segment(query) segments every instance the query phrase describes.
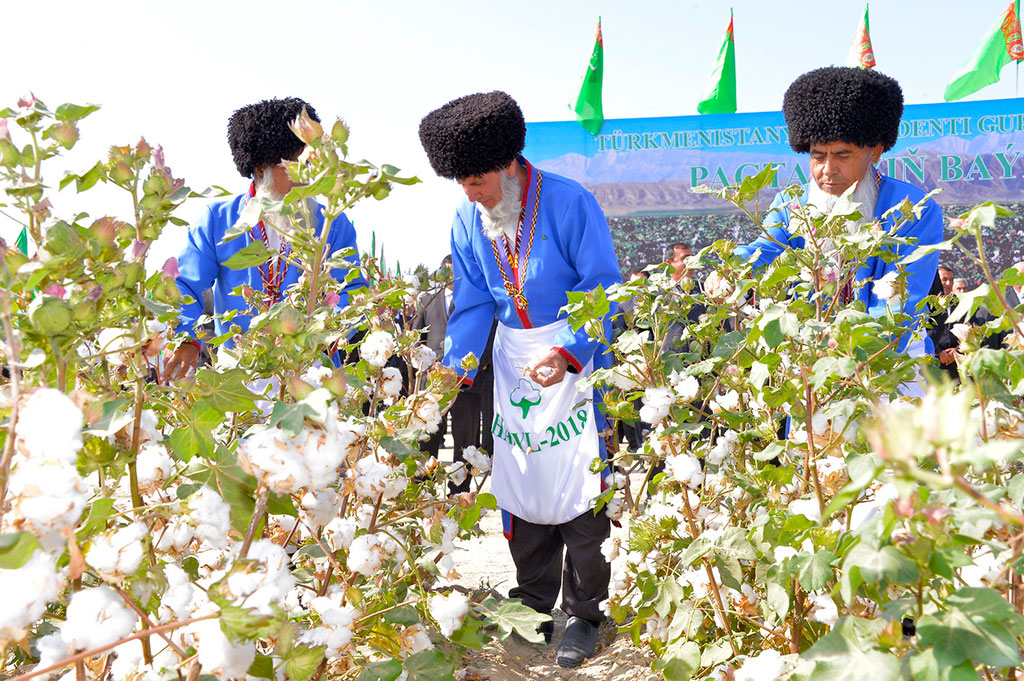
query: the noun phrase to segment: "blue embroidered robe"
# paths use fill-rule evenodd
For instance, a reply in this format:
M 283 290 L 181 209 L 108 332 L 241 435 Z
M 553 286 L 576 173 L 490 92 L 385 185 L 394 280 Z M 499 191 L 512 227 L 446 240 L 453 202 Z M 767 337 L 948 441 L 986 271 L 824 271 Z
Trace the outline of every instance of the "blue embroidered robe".
M 237 270 L 226 267 L 223 263 L 254 240 L 251 233 L 244 234 L 225 243 L 221 242 L 225 234 L 235 223 L 249 198 L 248 194 L 241 194 L 229 200 L 212 203 L 199 223 L 189 230 L 188 242 L 178 259 L 179 276 L 175 282 L 182 293 L 193 298 L 194 302 L 182 306 L 179 329 L 196 339 L 195 322 L 203 313 L 202 292 L 212 288 L 214 301 L 214 313 L 221 314 L 232 310 L 239 311 L 227 325 L 220 319 L 215 319 L 215 331 L 218 336 L 226 332 L 234 323 L 246 332 L 254 312 L 241 295 L 233 295 L 233 290 L 244 284 L 257 291 L 264 291 L 264 284 L 258 267 Z M 329 254 L 347 248 L 356 249 L 356 233 L 349 219 L 343 214 L 333 220 L 327 248 Z M 360 271 L 357 277 L 345 287 L 338 305 L 339 309 L 347 304 L 349 291 L 368 286 Z M 302 273 L 299 268 L 289 266 L 281 283 L 282 292 L 296 283 Z M 316 234 L 320 235 L 324 222 L 322 207 L 317 205 L 315 214 Z M 336 268 L 330 271 L 335 280 L 343 281 L 348 273 L 348 269 Z M 350 261 L 357 269 L 360 264 L 357 251 Z M 229 340 L 224 346 L 230 347 L 234 344 Z
M 887 313 L 887 301 L 876 296 L 871 282 L 897 270 L 899 262 L 913 252 L 917 246 L 937 244 L 943 240 L 943 218 L 941 209 L 934 200 L 929 198 L 919 219 L 910 218 L 896 231 L 897 236 L 916 239 L 916 244 L 887 248 L 891 252 L 896 252 L 900 258 L 888 264 L 879 256 L 870 257 L 855 273 L 855 282 L 865 282 L 858 290 L 857 299 L 864 303 L 869 314 L 878 317 Z M 789 232 L 790 206 L 779 193 L 764 220 L 768 232 L 778 243 L 763 236 L 748 244 L 737 247 L 735 253 L 745 259 L 751 257 L 757 249 L 762 249 L 755 267 L 761 267 L 774 261 L 786 247 L 803 248 L 806 240 Z M 922 299 L 928 295 L 936 275 L 939 257 L 936 251 L 906 266 L 907 278 L 907 293 L 903 308 L 904 314 L 914 317 L 914 323 L 907 325 L 916 330 L 928 312 L 927 308 L 917 309 Z M 892 230 L 899 216 L 896 212 L 883 220 L 883 214 L 906 199 L 915 205 L 926 193 L 914 185 L 878 174 L 875 170 L 878 192 L 874 215 L 880 222 L 882 229 Z M 905 351 L 912 334 L 908 333 L 902 336 L 898 345 L 898 351 Z M 932 341 L 925 336 L 925 353 L 932 354 Z M 803 195 L 799 199 L 801 205 L 806 206 L 808 192 L 805 186 Z

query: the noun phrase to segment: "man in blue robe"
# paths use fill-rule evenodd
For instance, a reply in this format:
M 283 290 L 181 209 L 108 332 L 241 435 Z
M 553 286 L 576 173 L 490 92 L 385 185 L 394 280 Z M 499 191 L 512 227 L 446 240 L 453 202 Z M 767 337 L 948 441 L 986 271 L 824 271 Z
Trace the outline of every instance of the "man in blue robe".
M 288 218 L 270 214 L 249 232 L 222 244 L 226 232 L 234 226 L 250 198 L 260 195 L 280 201 L 293 186 L 283 162 L 297 160 L 305 145 L 288 126 L 305 110 L 309 117 L 318 122 L 316 111 L 300 98 L 268 99 L 234 111 L 228 123 L 228 139 L 235 165 L 241 175 L 252 180 L 249 191 L 227 200 L 211 204 L 200 222 L 189 230 L 188 242 L 178 260 L 180 275 L 175 281 L 183 294 L 191 297 L 193 302 L 182 306 L 178 329 L 188 334 L 191 340 L 182 343 L 165 362 L 164 380 L 172 380 L 184 376 L 195 367 L 200 353 L 202 339 L 196 330 L 196 321 L 203 314 L 202 293 L 212 288 L 215 313 L 237 312 L 229 322 L 216 318 L 214 331 L 218 336 L 227 332 L 231 325 L 238 325 L 244 334 L 253 316 L 261 312 L 235 290 L 244 285 L 267 296 L 267 302 L 276 302 L 285 291 L 296 283 L 303 271 L 284 260 L 290 248 L 273 223 Z M 252 243 L 258 238 L 276 255 L 262 265 L 243 269 L 228 268 L 224 264 L 230 257 Z M 356 249 L 356 233 L 349 219 L 342 213 L 331 223 L 327 254 L 347 248 Z M 340 297 L 339 308 L 347 304 L 349 291 L 368 285 L 360 272 L 345 288 Z M 322 207 L 310 199 L 308 208 L 319 236 L 324 222 Z M 331 273 L 338 281 L 344 281 L 350 270 L 336 267 Z M 357 252 L 350 261 L 357 272 L 360 265 Z M 227 348 L 234 344 L 228 339 Z
M 812 211 L 829 215 L 840 196 L 852 189 L 850 200 L 861 205 L 864 225 L 878 220 L 883 230 L 891 231 L 901 216 L 896 212 L 884 218 L 885 213 L 906 199 L 916 205 L 926 193 L 914 185 L 879 174 L 874 165 L 896 142 L 904 104 L 901 88 L 895 80 L 876 71 L 846 67 L 825 67 L 803 74 L 793 82 L 784 95 L 783 112 L 788 126 L 790 146 L 798 153 L 809 153 L 812 181 L 797 200 Z M 854 274 L 854 282 L 860 285 L 856 292 L 850 287 L 850 298 L 862 301 L 870 315 L 883 316 L 888 309 L 890 284 L 876 288 L 879 280 L 890 280 L 903 267 L 907 273 L 905 294 L 901 311 L 915 319 L 898 343 L 898 349 L 916 357 L 933 353 L 930 339 L 920 331 L 920 321 L 928 315 L 928 309 L 917 310 L 920 302 L 928 295 L 936 274 L 939 255 L 937 251 L 908 264 L 901 262 L 919 246 L 936 244 L 942 241 L 943 225 L 941 208 L 929 198 L 919 218 L 909 215 L 893 235 L 914 240 L 911 244 L 891 248 L 899 257 L 890 263 L 877 256 L 869 258 Z M 769 264 L 787 248 L 803 248 L 805 240 L 790 223 L 793 203 L 778 195 L 763 223 L 768 234 L 736 249 L 735 254 L 747 259 L 760 249 L 757 268 Z M 713 274 L 706 283 L 707 290 L 716 290 L 720 278 Z
M 576 182 L 535 168 L 521 154 L 525 140 L 525 122 L 517 103 L 505 93 L 493 92 L 460 98 L 427 115 L 420 124 L 420 138 L 435 173 L 458 181 L 467 196 L 456 211 L 451 234 L 454 282 L 454 310 L 448 322 L 444 363 L 460 372 L 464 356 L 482 354 L 493 318 L 499 319 L 493 349 L 495 418 L 490 426 L 495 439 L 491 486 L 501 508 L 519 583 L 508 593 L 542 613 L 551 612 L 561 586 L 568 624 L 556 658 L 561 666 L 576 666 L 595 652 L 597 625 L 605 618 L 599 606 L 608 596 L 610 569 L 599 548 L 609 532 L 609 518 L 591 508 L 601 489 L 601 475 L 588 472 L 592 459 L 605 455 L 600 434 L 607 426 L 594 391 L 592 401 L 581 408 L 578 381 L 596 367 L 608 367 L 609 359 L 582 327 L 574 333 L 559 310 L 567 304 L 567 292 L 607 287 L 621 280 L 609 228 L 596 199 Z M 553 629 L 549 621 L 541 630 L 549 641 Z M 610 317 L 605 318 L 605 332 L 610 339 Z M 475 370 L 468 370 L 464 380 L 473 381 Z

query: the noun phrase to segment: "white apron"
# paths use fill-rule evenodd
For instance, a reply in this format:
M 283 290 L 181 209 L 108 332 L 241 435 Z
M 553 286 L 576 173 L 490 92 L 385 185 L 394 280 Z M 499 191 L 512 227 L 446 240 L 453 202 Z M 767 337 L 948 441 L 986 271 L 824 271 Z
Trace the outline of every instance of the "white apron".
M 527 377 L 525 368 L 552 349 L 557 333 L 568 324 L 561 320 L 540 328 L 516 329 L 498 323 L 493 350 L 494 384 L 494 420 L 491 425 L 494 442 L 491 487 L 499 508 L 534 524 L 553 525 L 565 523 L 588 511 L 600 491 L 600 476 L 589 471 L 590 463 L 600 455 L 591 388 L 587 388 L 584 402 L 577 383 L 592 372 L 592 361 L 578 374 L 566 373 L 563 381 L 543 389 Z

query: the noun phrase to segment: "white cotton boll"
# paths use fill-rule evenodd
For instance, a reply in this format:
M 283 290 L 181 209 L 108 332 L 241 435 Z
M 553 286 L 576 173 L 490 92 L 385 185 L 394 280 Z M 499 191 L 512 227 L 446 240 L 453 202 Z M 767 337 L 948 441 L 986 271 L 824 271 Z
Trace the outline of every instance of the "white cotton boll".
M 384 463 L 376 460 L 372 455 L 358 461 L 355 472 L 355 491 L 361 498 L 374 499 L 384 491 L 388 477 L 393 473 L 391 467 Z
M 365 576 L 373 576 L 380 567 L 382 558 L 382 551 L 379 538 L 374 534 L 366 534 L 355 538 L 351 543 L 346 563 L 349 569 Z
M 692 488 L 698 487 L 704 481 L 704 474 L 701 468 L 699 460 L 691 454 L 687 453 L 681 453 L 681 454 L 670 456 L 666 459 L 666 467 L 669 473 L 679 482 Z
M 76 525 L 82 514 L 86 501 L 86 485 L 73 465 L 61 460 L 30 460 L 20 461 L 11 476 L 8 491 L 12 511 L 10 519 L 14 528 L 30 530 L 38 536 L 45 550 L 58 550 L 64 543 L 64 533 Z
M 667 416 L 671 407 L 675 401 L 675 395 L 670 388 L 662 387 L 650 387 L 645 389 L 644 394 L 644 405 L 641 409 L 641 420 L 653 424 L 657 423 Z
M 872 289 L 875 296 L 880 300 L 891 302 L 897 297 L 897 281 L 898 273 L 893 271 L 886 274 L 879 279 L 872 282 Z
M 271 541 L 265 539 L 253 542 L 246 557 L 256 563 L 230 574 L 227 581 L 228 590 L 238 606 L 253 609 L 262 614 L 274 614 L 273 606 L 280 606 L 296 582 L 289 569 L 289 558 L 285 550 Z
M 144 556 L 142 540 L 149 532 L 144 523 L 136 522 L 122 528 L 101 535 L 95 538 L 91 546 L 85 555 L 86 563 L 95 570 L 104 579 L 110 581 L 118 581 L 135 573 L 138 569 Z
M 429 347 L 425 345 L 417 345 L 412 352 L 412 363 L 414 368 L 419 371 L 429 370 L 436 360 L 438 355 Z
M 375 513 L 374 505 L 365 503 L 357 507 L 355 514 L 355 521 L 358 527 L 368 530 Z
M 450 480 L 455 486 L 459 486 L 463 484 L 467 477 L 468 472 L 466 463 L 462 461 L 456 461 L 445 466 L 446 472 Z
M 169 519 L 167 523 L 156 535 L 154 547 L 157 552 L 164 553 L 170 552 L 175 553 L 183 551 L 191 542 L 195 536 L 194 529 L 189 523 L 188 516 L 176 516 Z
M 802 515 L 808 519 L 819 523 L 821 519 L 821 514 L 819 505 L 817 501 L 813 499 L 798 499 L 789 503 L 788 508 L 789 512 L 794 515 Z
M 829 427 L 829 420 L 821 411 L 813 413 L 811 426 L 815 435 L 820 436 L 824 435 Z
M 714 446 L 708 453 L 706 458 L 708 463 L 715 465 L 720 465 L 730 456 L 735 453 L 738 447 L 738 436 L 736 432 L 728 429 L 716 442 Z
M 161 487 L 166 480 L 170 478 L 174 467 L 173 460 L 165 446 L 153 443 L 148 443 L 140 447 L 136 462 L 139 488 L 144 492 L 149 492 Z
M 613 521 L 617 521 L 620 520 L 625 509 L 625 503 L 620 499 L 614 497 L 609 499 L 605 507 L 605 513 L 608 518 Z
M 392 367 L 386 367 L 381 371 L 380 378 L 380 390 L 384 397 L 389 400 L 393 400 L 400 396 L 403 385 L 402 375 L 399 369 Z
M 607 562 L 611 563 L 617 558 L 620 552 L 621 544 L 621 540 L 617 537 L 609 536 L 604 539 L 601 545 L 601 552 Z
M 308 471 L 309 487 L 314 490 L 325 489 L 337 483 L 345 453 L 346 444 L 341 432 L 335 415 L 331 412 L 324 427 L 307 424 L 298 437 L 300 443 L 299 452 Z
M 352 638 L 352 631 L 345 627 L 332 627 L 320 626 L 305 631 L 298 637 L 297 642 L 311 647 L 324 646 L 324 654 L 328 659 L 338 657 L 342 649 L 350 643 Z
M 454 542 L 457 536 L 459 527 L 457 523 L 451 518 L 445 517 L 441 520 L 442 532 L 442 536 L 440 549 L 443 554 L 451 554 L 455 549 Z
M 329 488 L 315 492 L 311 491 L 304 494 L 300 502 L 300 508 L 308 525 L 313 529 L 325 526 L 338 516 L 341 507 L 342 499 L 336 490 Z
M 712 401 L 711 406 L 713 412 L 718 413 L 723 411 L 728 412 L 735 412 L 739 406 L 739 395 L 736 390 L 732 389 L 723 394 L 716 396 Z
M 625 487 L 627 481 L 627 477 L 624 473 L 610 473 L 606 478 L 606 483 L 609 488 L 614 489 L 621 489 Z
M 431 434 L 437 432 L 441 417 L 441 413 L 437 395 L 431 394 L 424 394 L 416 401 L 412 416 L 409 422 L 409 427 L 415 429 L 422 430 L 427 434 Z
M 463 458 L 472 466 L 474 475 L 481 475 L 490 471 L 491 465 L 491 458 L 482 452 L 475 446 L 468 446 L 463 451 Z
M 221 630 L 219 619 L 199 621 L 189 626 L 190 633 L 197 638 L 196 649 L 198 653 L 198 661 L 204 672 L 214 674 L 220 679 L 232 679 L 244 677 L 255 659 L 256 651 L 254 642 L 232 643 Z
M 385 331 L 375 331 L 366 335 L 360 347 L 360 356 L 370 365 L 378 368 L 383 367 L 394 352 L 395 348 L 395 341 L 393 336 L 389 333 Z
M 130 634 L 134 627 L 138 616 L 126 606 L 118 593 L 108 586 L 99 586 L 82 590 L 73 594 L 67 609 L 66 620 L 62 628 L 62 635 L 74 650 L 84 650 L 108 645 Z
M 56 571 L 55 559 L 43 551 L 37 549 L 22 567 L 15 569 L 0 569 L 0 594 L 3 594 L 3 605 L 0 609 L 0 645 L 4 642 L 19 642 L 29 633 L 28 628 L 42 616 L 46 609 L 47 602 L 57 599 L 63 587 L 63 580 Z
M 70 653 L 69 646 L 64 638 L 60 629 L 41 637 L 36 640 L 35 646 L 39 654 L 39 661 L 37 665 L 37 669 L 44 669 L 68 657 Z M 118 646 L 118 651 L 125 646 Z M 3 639 L 2 633 L 0 639 Z
M 432 649 L 434 645 L 431 641 L 429 635 L 422 625 L 415 624 L 406 628 L 401 634 L 400 641 L 404 651 L 407 651 L 408 655 L 413 655 L 424 650 Z
M 736 670 L 734 677 L 735 681 L 775 681 L 783 675 L 787 667 L 786 662 L 778 651 L 769 649 L 762 652 L 757 656 L 748 658 L 740 668 Z
M 238 460 L 243 469 L 278 494 L 291 494 L 309 485 L 309 473 L 298 447 L 298 438 L 289 437 L 280 429 L 275 427 L 258 431 L 243 439 L 238 450 Z
M 609 379 L 613 386 L 622 390 L 633 390 L 640 387 L 639 383 L 630 375 L 628 367 L 624 366 L 618 366 L 611 370 L 609 375 Z
M 194 533 L 197 538 L 215 548 L 223 548 L 227 546 L 228 538 L 231 527 L 230 520 L 230 507 L 215 491 L 205 485 L 190 496 L 186 503 L 188 509 L 189 523 L 194 529 Z
M 438 594 L 431 596 L 428 602 L 428 607 L 431 615 L 437 622 L 444 636 L 449 637 L 461 627 L 463 618 L 469 611 L 468 597 L 459 592 L 453 592 L 448 595 Z
M 832 598 L 827 595 L 813 595 L 809 597 L 810 610 L 808 614 L 808 618 L 813 621 L 825 624 L 830 627 L 834 625 L 838 619 L 839 615 L 837 607 Z
M 84 419 L 81 409 L 60 390 L 41 388 L 33 391 L 23 398 L 20 406 L 16 430 L 18 447 L 22 454 L 36 461 L 50 460 L 74 464 L 77 460 L 77 455 L 82 446 L 81 431 Z
M 322 383 L 333 375 L 334 372 L 332 368 L 323 366 L 318 363 L 306 370 L 302 375 L 302 379 L 316 388 L 322 387 Z
M 696 377 L 673 371 L 669 377 L 674 391 L 679 399 L 684 402 L 690 402 L 695 399 L 699 392 L 700 386 L 698 379 Z
M 399 546 L 391 536 L 387 534 L 378 534 L 379 546 L 384 557 L 389 557 L 399 549 Z
M 162 438 L 162 434 L 159 429 L 159 420 L 156 412 L 150 409 L 143 409 L 140 414 L 140 433 L 139 438 L 140 444 L 153 443 L 159 442 Z
M 167 588 L 161 598 L 159 614 L 161 620 L 186 619 L 190 617 L 200 608 L 209 602 L 206 594 L 192 583 L 187 573 L 177 565 L 167 563 L 164 567 L 164 574 L 167 581 Z
M 299 641 L 311 645 L 325 645 L 327 649 L 325 652 L 328 657 L 335 657 L 339 655 L 342 649 L 350 643 L 353 635 L 353 624 L 360 615 L 360 611 L 352 606 L 341 604 L 340 594 L 333 594 L 327 596 L 317 597 L 311 600 L 308 607 L 319 615 L 322 625 L 305 633 L 300 637 Z
M 996 587 L 1000 581 L 1005 581 L 1004 562 L 993 555 L 988 547 L 982 549 L 972 557 L 974 564 L 960 568 L 960 576 L 969 587 Z
M 336 517 L 323 527 L 323 537 L 333 551 L 336 551 L 349 548 L 354 540 L 358 527 L 356 523 L 353 519 L 349 518 Z

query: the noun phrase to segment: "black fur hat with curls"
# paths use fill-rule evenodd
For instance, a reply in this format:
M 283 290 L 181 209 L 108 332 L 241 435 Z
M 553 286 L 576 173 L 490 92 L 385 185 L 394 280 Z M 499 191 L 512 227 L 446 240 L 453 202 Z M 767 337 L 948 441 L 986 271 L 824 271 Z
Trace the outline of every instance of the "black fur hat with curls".
M 422 119 L 419 129 L 420 140 L 432 167 L 439 176 L 450 179 L 459 179 L 480 175 L 507 167 L 524 148 L 526 129 L 524 117 L 517 103 L 506 92 L 495 92 L 473 94 L 456 99 L 433 111 Z
M 863 147 L 871 147 L 881 143 L 886 152 L 896 143 L 903 109 L 903 95 L 900 86 L 894 79 L 876 71 L 849 67 L 824 67 L 803 74 L 792 83 L 784 95 L 783 112 L 789 131 L 789 143 L 797 153 L 808 153 L 811 145 L 835 142 L 844 142 Z
M 256 169 L 275 165 L 287 160 L 294 160 L 306 146 L 289 127 L 305 107 L 309 117 L 316 121 L 320 121 L 314 108 L 300 98 L 267 99 L 241 108 L 233 113 L 228 124 L 228 139 L 235 165 L 242 177 L 252 177 Z

